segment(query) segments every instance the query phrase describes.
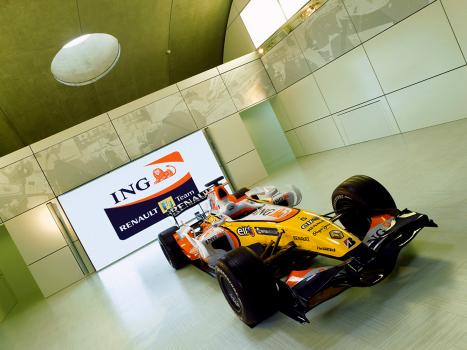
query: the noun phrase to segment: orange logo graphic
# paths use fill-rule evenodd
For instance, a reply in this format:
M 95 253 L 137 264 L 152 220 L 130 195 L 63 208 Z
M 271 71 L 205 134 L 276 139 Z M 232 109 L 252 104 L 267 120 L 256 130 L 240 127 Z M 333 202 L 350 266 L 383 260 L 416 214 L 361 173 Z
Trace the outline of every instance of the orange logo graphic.
M 168 165 L 165 170 L 161 169 L 162 168 L 157 168 L 153 170 L 153 177 L 155 178 L 155 182 L 156 184 L 161 182 L 171 177 L 176 174 L 176 169 L 174 166 L 170 165 Z

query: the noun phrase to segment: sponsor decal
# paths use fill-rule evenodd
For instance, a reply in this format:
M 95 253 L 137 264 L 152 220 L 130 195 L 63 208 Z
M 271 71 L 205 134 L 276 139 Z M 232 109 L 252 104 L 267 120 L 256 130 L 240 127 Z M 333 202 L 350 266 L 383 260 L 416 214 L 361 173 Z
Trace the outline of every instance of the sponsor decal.
M 327 247 L 319 247 L 318 245 L 317 249 L 323 251 L 335 252 L 336 250 L 335 248 Z
M 293 236 L 294 241 L 295 240 L 302 241 L 310 241 L 310 237 L 302 236 Z
M 175 207 L 175 203 L 171 195 L 165 199 L 159 202 L 158 205 L 162 212 L 163 213 L 165 213 L 172 208 Z
M 329 234 L 332 239 L 342 239 L 344 236 L 343 232 L 342 232 L 338 230 L 334 230 L 329 233 Z
M 302 225 L 301 224 L 301 229 L 305 229 L 307 228 L 314 222 L 319 218 L 316 217 L 314 217 L 312 218 L 307 221 Z
M 255 230 L 257 234 L 274 236 L 278 236 L 278 230 L 274 228 L 260 227 L 255 227 Z
M 237 234 L 240 236 L 250 236 L 248 235 L 254 236 L 254 234 L 252 228 L 247 226 L 242 226 L 244 227 L 239 227 L 237 230 Z
M 350 237 L 348 238 L 345 240 L 344 239 L 344 243 L 348 249 L 349 248 L 350 248 L 355 245 L 356 242 L 351 238 Z
M 113 206 L 104 209 L 106 214 L 116 233 L 121 240 L 125 240 L 164 219 L 175 212 L 180 213 L 197 204 L 206 198 L 204 191 L 200 193 L 189 172 L 180 172 L 175 176 L 176 172 L 175 167 L 169 163 L 179 163 L 181 167 L 184 161 L 180 152 L 173 152 L 146 165 L 144 167 L 158 167 L 151 171 L 156 181 L 148 181 L 149 176 L 140 178 L 109 194 Z M 174 178 L 165 187 L 160 183 L 170 178 Z M 165 168 L 162 174 L 155 170 L 161 169 L 161 163 Z
M 204 240 L 204 242 L 207 246 L 208 245 L 212 243 L 218 239 L 221 238 L 216 235 L 213 236 L 208 238 L 209 239 Z
M 332 225 L 327 223 L 318 229 L 314 230 L 315 228 L 325 222 L 321 221 L 311 227 L 306 231 L 310 232 L 310 230 L 315 237 L 318 233 L 319 233 L 328 228 L 328 227 Z

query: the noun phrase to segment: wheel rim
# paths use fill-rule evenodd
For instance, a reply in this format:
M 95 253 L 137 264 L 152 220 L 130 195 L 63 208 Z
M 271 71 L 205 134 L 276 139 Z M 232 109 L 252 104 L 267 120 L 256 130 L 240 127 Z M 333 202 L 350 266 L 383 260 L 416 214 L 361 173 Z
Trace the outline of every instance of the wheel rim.
M 230 281 L 222 274 L 221 274 L 219 279 L 221 288 L 229 304 L 234 311 L 238 314 L 240 313 L 242 308 L 242 304 L 235 289 Z

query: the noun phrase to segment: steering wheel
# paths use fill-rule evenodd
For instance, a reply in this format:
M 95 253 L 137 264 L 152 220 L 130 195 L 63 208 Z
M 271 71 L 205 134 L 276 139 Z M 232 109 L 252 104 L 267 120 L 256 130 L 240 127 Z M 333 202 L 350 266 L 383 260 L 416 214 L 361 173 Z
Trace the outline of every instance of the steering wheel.
M 210 187 L 222 184 L 220 183 L 224 178 L 224 176 L 221 176 L 205 184 L 205 187 L 209 188 Z

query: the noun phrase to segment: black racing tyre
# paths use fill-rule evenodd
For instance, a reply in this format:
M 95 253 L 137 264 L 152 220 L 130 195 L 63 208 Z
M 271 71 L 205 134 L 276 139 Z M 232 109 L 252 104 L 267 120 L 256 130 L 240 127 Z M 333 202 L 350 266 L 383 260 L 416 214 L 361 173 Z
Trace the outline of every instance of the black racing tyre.
M 176 269 L 180 269 L 188 264 L 189 260 L 186 255 L 185 256 L 180 247 L 173 236 L 178 229 L 176 226 L 172 226 L 159 234 L 159 243 L 164 254 L 171 266 Z
M 344 213 L 339 219 L 343 226 L 358 237 L 363 238 L 370 228 L 372 212 L 378 209 L 397 209 L 396 205 L 392 197 L 385 187 L 373 178 L 363 175 L 357 175 L 349 178 L 340 184 L 334 191 L 332 195 L 332 202 L 333 208 L 336 212 L 343 211 Z
M 216 274 L 221 289 L 231 308 L 244 323 L 252 327 L 270 316 L 278 310 L 278 289 L 271 273 L 267 268 L 262 260 L 250 249 L 246 247 L 241 247 L 232 251 L 218 261 L 216 268 Z

